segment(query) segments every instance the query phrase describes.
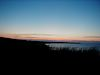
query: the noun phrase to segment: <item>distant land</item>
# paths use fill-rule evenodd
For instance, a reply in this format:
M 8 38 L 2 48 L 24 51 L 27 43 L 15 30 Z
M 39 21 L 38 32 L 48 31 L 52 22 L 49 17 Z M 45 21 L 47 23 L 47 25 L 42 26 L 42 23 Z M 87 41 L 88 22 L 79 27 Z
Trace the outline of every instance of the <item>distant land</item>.
M 31 41 L 32 40 L 32 41 L 46 41 L 47 42 L 48 41 L 48 42 L 57 42 L 58 43 L 59 42 L 59 43 L 68 43 L 68 42 L 70 43 L 71 41 L 72 43 L 80 43 L 80 42 L 100 42 L 99 38 L 97 38 L 98 40 L 88 40 L 88 38 L 87 37 L 85 38 L 86 40 L 80 40 L 81 39 L 75 38 L 75 39 L 71 39 L 69 40 L 69 39 L 67 39 L 67 36 L 66 39 L 65 38 L 59 38 L 59 37 L 56 37 L 56 38 L 52 36 L 53 34 L 49 36 L 48 36 L 49 34 L 47 35 L 47 34 L 44 34 L 42 35 L 42 34 L 5 34 L 5 33 L 4 34 L 2 33 L 2 34 L 0 34 L 0 37 L 5 37 L 5 38 L 12 38 L 12 39 L 30 40 Z M 48 36 L 48 37 L 47 37 Z M 74 37 L 73 38 L 74 38 Z
M 18 39 L 18 40 L 22 40 L 33 41 L 37 41 L 38 42 L 39 41 L 45 43 L 62 43 L 75 44 L 80 44 L 80 42 L 76 42 L 72 41 L 68 42 L 70 41 L 62 41 L 50 40 L 32 40 L 22 39 Z M 16 39 L 17 40 L 16 38 L 12 38 L 4 37 L 0 37 L 1 38 L 5 38 L 12 39 Z

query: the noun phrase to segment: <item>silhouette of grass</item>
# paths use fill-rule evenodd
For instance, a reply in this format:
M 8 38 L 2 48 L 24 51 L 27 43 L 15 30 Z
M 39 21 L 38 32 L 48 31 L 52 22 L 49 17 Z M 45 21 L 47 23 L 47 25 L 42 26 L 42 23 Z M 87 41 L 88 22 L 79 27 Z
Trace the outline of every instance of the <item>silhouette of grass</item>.
M 80 61 L 84 62 L 83 61 L 85 62 L 90 61 L 94 62 L 95 61 L 100 61 L 100 52 L 96 50 L 96 48 L 95 47 L 86 49 L 84 48 L 77 48 L 79 47 L 75 48 L 70 47 L 66 48 L 58 48 L 60 49 L 48 47 L 49 46 L 45 45 L 45 42 L 35 41 L 18 40 L 15 39 L 3 38 L 1 36 L 0 41 L 0 49 L 2 52 L 2 57 L 15 59 L 19 58 L 17 59 L 25 59 L 36 60 L 34 61 L 39 60 L 43 60 L 43 59 L 47 60 L 48 59 L 49 61 L 58 60 L 56 59 L 60 60 L 64 59 L 63 60 L 68 62 L 69 61 Z

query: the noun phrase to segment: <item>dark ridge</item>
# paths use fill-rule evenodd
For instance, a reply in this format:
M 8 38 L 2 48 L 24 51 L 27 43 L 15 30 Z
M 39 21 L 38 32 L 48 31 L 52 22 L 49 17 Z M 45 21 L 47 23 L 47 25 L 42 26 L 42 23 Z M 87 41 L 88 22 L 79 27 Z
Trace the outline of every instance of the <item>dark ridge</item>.
M 20 57 L 32 59 L 31 58 L 33 59 L 34 57 L 41 58 L 45 56 L 47 56 L 48 52 L 47 51 L 49 50 L 49 46 L 48 48 L 43 42 L 36 41 L 32 41 L 22 40 L 14 39 L 4 38 L 0 37 L 0 50 L 3 52 L 4 56 L 9 57 L 7 56 L 11 56 L 11 58 L 14 57 Z
M 73 44 L 80 44 L 80 42 L 60 42 L 52 41 L 54 42 L 50 41 L 52 42 L 45 41 L 44 43 L 62 43 Z
M 87 51 L 88 50 L 84 51 L 86 50 L 83 51 L 79 50 L 80 51 L 76 51 L 73 49 L 71 50 L 67 48 L 62 49 L 58 50 L 54 50 L 51 48 L 45 45 L 45 42 L 33 41 L 20 40 L 14 39 L 4 38 L 0 37 L 0 49 L 2 56 L 2 58 L 5 58 L 2 60 L 7 60 L 7 61 L 11 60 L 18 61 L 18 60 L 20 61 L 24 60 L 25 61 L 33 61 L 37 63 L 37 61 L 42 63 L 43 61 L 43 64 L 45 60 L 46 62 L 44 63 L 49 62 L 47 63 L 54 62 L 59 62 L 63 61 L 61 62 L 72 63 L 90 63 L 99 62 L 100 60 L 100 52 L 98 52 L 95 48 L 91 48 L 91 49 Z

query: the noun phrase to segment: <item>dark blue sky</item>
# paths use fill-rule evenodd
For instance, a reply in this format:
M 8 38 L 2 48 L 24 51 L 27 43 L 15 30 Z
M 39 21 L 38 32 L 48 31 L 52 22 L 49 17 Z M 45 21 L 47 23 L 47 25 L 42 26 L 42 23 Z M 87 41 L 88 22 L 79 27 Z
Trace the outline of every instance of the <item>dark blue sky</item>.
M 0 32 L 12 33 L 23 34 L 53 34 L 73 36 L 99 36 L 100 34 L 100 1 L 98 0 L 0 0 Z

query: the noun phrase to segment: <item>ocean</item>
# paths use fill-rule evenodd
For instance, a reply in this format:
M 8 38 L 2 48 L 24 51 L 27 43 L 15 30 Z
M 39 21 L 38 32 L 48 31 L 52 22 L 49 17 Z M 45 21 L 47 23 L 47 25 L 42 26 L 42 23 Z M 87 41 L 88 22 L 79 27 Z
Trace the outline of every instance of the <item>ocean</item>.
M 94 47 L 98 50 L 100 51 L 100 42 L 80 42 L 80 44 L 74 44 L 62 43 L 49 43 L 45 45 L 48 45 L 49 47 L 58 48 L 65 48 L 69 47 L 76 48 L 89 48 Z

